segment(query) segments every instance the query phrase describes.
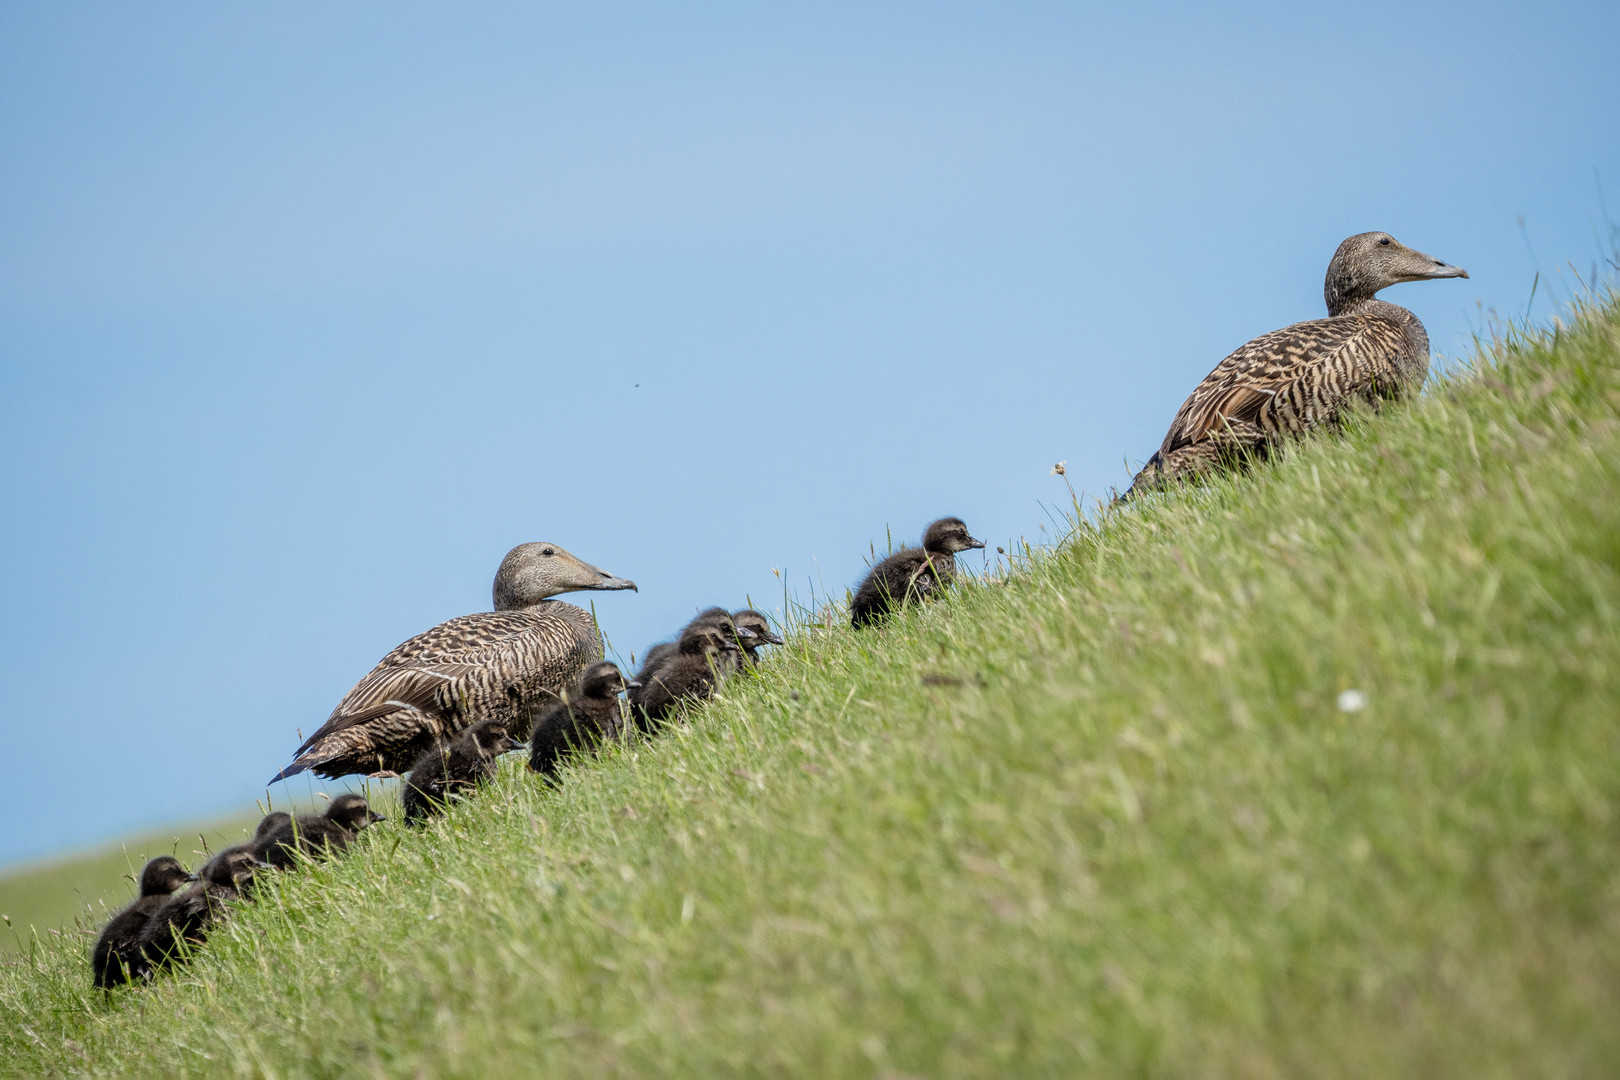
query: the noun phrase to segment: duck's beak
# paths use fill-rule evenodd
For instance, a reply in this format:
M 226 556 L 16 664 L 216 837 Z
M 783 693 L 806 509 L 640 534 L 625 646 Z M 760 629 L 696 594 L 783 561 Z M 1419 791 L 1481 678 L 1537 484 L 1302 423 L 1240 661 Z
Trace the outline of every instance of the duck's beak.
M 643 687 L 643 683 L 639 681 L 632 681 L 626 684 L 626 690 L 631 689 L 638 689 Z
M 986 545 L 984 541 L 973 538 L 969 536 L 967 541 L 968 549 L 983 549 Z
M 764 642 L 771 645 L 783 645 L 784 639 L 779 635 L 770 631 L 766 631 L 761 636 Z
M 185 877 L 185 881 L 193 883 L 200 879 L 197 873 L 188 873 Z
M 601 577 L 597 584 L 587 587 L 591 589 L 608 591 L 623 590 L 639 591 L 635 583 L 631 580 L 617 577 L 596 566 L 588 567 Z
M 1454 278 L 1469 278 L 1467 271 L 1460 267 L 1447 264 L 1426 254 L 1409 248 L 1409 259 L 1400 267 L 1403 271 L 1400 282 Z

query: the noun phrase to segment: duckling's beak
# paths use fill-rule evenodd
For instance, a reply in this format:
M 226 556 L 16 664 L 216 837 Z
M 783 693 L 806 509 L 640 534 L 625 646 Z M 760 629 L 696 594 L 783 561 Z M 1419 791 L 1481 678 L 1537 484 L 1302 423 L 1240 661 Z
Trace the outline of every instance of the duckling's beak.
M 772 645 L 783 645 L 784 639 L 779 635 L 770 631 L 766 631 L 760 636 L 765 643 Z
M 967 540 L 967 545 L 968 549 L 983 549 L 986 545 L 984 541 L 973 538 L 970 535 Z
M 643 683 L 639 681 L 632 681 L 625 684 L 625 689 L 638 689 L 643 687 Z
M 739 640 L 745 642 L 749 641 L 759 636 L 747 628 L 739 626 L 733 626 L 734 633 Z
M 194 883 L 200 879 L 197 873 L 189 873 L 185 875 L 184 881 Z
M 252 860 L 250 864 L 255 870 L 261 870 L 274 869 L 273 865 L 256 856 Z

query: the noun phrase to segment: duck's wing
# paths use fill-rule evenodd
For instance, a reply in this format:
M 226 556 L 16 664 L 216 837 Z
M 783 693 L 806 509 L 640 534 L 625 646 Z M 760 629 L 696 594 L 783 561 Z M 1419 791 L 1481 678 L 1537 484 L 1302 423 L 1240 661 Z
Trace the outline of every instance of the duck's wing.
M 414 756 L 425 742 L 430 743 L 454 733 L 447 729 L 456 705 L 475 693 L 506 686 L 537 670 L 571 670 L 596 641 L 581 643 L 581 629 L 562 612 L 483 612 L 451 620 L 398 646 L 344 697 L 323 725 L 299 747 L 293 763 L 272 779 L 272 783 L 310 768 L 332 775 L 322 764 L 341 761 L 341 775 L 365 769 L 381 755 L 387 761 Z M 386 767 L 408 768 L 408 761 Z
M 1342 316 L 1294 324 L 1250 341 L 1222 360 L 1196 388 L 1178 411 L 1158 452 L 1163 459 L 1178 449 L 1250 424 L 1269 434 L 1268 417 L 1282 413 L 1304 417 L 1317 412 L 1326 399 L 1337 398 L 1365 381 L 1380 355 L 1400 348 L 1400 330 L 1384 320 L 1359 316 Z

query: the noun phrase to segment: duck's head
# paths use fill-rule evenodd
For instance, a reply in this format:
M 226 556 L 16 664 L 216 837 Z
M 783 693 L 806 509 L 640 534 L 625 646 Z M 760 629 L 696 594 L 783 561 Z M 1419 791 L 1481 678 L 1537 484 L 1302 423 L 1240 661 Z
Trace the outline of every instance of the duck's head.
M 385 816 L 371 810 L 367 801 L 364 797 L 352 793 L 342 795 L 332 800 L 324 815 L 329 820 L 356 833 L 375 822 L 386 820 Z
M 1372 299 L 1378 291 L 1398 283 L 1446 278 L 1468 278 L 1467 271 L 1406 246 L 1385 232 L 1369 232 L 1349 237 L 1341 243 L 1329 265 L 1324 286 L 1324 294 L 1330 315 L 1341 314 L 1358 304 Z
M 749 643 L 756 645 L 783 645 L 783 638 L 772 630 L 768 618 L 761 612 L 751 609 L 745 609 L 733 613 L 731 617 L 733 625 L 752 634 L 754 641 Z
M 748 648 L 759 644 L 757 637 L 753 630 L 738 623 L 732 614 L 722 607 L 715 606 L 702 611 L 688 624 L 688 628 L 699 625 L 708 625 L 719 629 L 722 633 L 730 635 L 741 648 Z
M 636 590 L 636 584 L 582 561 L 556 544 L 545 542 L 533 542 L 519 545 L 508 552 L 498 569 L 493 588 L 494 607 L 496 611 L 515 610 L 531 607 L 547 598 L 567 592 L 589 590 Z
M 616 696 L 627 688 L 628 684 L 618 666 L 610 661 L 596 661 L 586 667 L 580 678 L 580 690 L 585 697 L 610 698 Z
M 197 876 L 188 872 L 177 859 L 171 856 L 160 856 L 149 861 L 143 869 L 140 880 L 140 890 L 143 897 L 149 896 L 170 895 L 183 884 L 197 880 Z
M 729 632 L 729 628 L 711 623 L 705 622 L 690 624 L 683 633 L 679 643 L 679 652 L 685 655 L 711 656 L 724 651 L 737 652 L 740 648 L 734 635 Z
M 257 827 L 255 833 L 255 840 L 263 840 L 278 828 L 291 822 L 291 814 L 284 811 L 277 811 L 265 815 Z
M 257 871 L 270 868 L 248 845 L 239 845 L 220 851 L 206 864 L 201 873 L 201 878 L 212 885 L 228 887 L 240 887 L 249 882 Z
M 470 730 L 482 754 L 488 757 L 495 757 L 518 748 L 523 745 L 511 737 L 505 722 L 499 719 L 491 719 L 476 725 Z
M 972 537 L 961 519 L 950 517 L 934 521 L 924 533 L 923 546 L 928 553 L 953 555 L 961 551 L 984 548 L 985 543 Z

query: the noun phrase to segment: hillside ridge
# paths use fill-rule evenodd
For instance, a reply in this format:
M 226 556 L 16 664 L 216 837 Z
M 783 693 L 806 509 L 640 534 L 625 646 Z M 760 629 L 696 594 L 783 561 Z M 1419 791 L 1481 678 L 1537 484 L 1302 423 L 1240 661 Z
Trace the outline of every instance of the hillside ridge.
M 1056 549 L 1026 548 L 1006 577 L 963 581 L 949 601 L 909 612 L 875 633 L 801 624 L 772 661 L 664 734 L 573 763 L 550 790 L 511 761 L 488 791 L 422 830 L 370 829 L 347 858 L 271 881 L 184 972 L 109 998 L 93 991 L 78 943 L 42 940 L 27 959 L 0 970 L 0 1061 L 17 1074 L 81 1071 L 181 1075 L 842 1075 L 1589 1076 L 1620 1064 L 1620 841 L 1616 664 L 1620 628 L 1620 305 L 1612 295 L 1582 302 L 1546 330 L 1513 330 L 1416 401 L 1357 416 L 1341 433 L 1288 448 L 1267 466 L 1081 520 Z

